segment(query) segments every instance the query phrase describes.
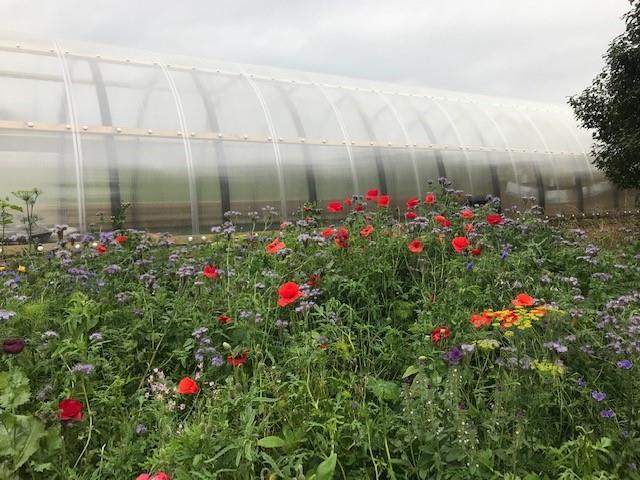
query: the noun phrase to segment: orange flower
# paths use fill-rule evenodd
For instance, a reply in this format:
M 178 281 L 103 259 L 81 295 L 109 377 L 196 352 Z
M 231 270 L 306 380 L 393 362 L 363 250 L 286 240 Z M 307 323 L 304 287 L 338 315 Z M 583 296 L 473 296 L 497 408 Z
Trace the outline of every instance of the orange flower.
M 446 228 L 450 226 L 452 222 L 442 215 L 436 215 L 435 217 L 434 215 L 434 220 L 438 223 L 443 227 Z
M 351 197 L 346 196 L 343 202 L 343 203 L 348 206 L 350 206 L 352 205 L 352 201 Z
M 425 204 L 430 205 L 432 205 L 436 203 L 436 196 L 431 192 L 429 192 L 425 197 L 425 201 L 424 199 Z
M 246 362 L 248 358 L 248 353 L 246 352 L 242 354 L 237 356 L 228 355 L 226 360 L 228 364 L 235 368 L 241 366 L 246 363 Z
M 266 252 L 270 254 L 272 254 L 276 253 L 286 247 L 285 243 L 283 242 L 278 238 L 276 238 L 270 243 L 266 246 Z
M 469 246 L 469 243 L 466 237 L 456 237 L 452 239 L 451 243 L 454 249 L 457 253 L 460 253 Z
M 474 213 L 471 209 L 466 208 L 462 210 L 461 215 L 462 218 L 468 220 L 474 218 L 475 214 Z
M 513 301 L 512 299 L 512 304 L 517 307 L 529 307 L 534 305 L 535 303 L 535 299 L 529 295 L 525 293 L 519 293 Z
M 374 231 L 374 227 L 370 224 L 360 230 L 360 235 L 365 238 L 370 236 L 373 232 Z
M 419 239 L 415 239 L 409 243 L 407 247 L 412 252 L 417 254 L 422 252 L 424 247 L 424 244 Z
M 330 227 L 326 227 L 321 233 L 324 238 L 328 238 L 334 235 L 335 233 L 335 229 Z
M 473 224 L 471 223 L 464 225 L 464 230 L 466 233 L 475 232 L 475 228 Z
M 191 395 L 199 393 L 199 387 L 195 381 L 189 377 L 185 377 L 180 380 L 177 389 L 177 393 L 185 395 Z
M 222 314 L 218 316 L 218 321 L 221 323 L 219 324 L 226 325 L 230 324 L 233 322 L 232 318 L 224 314 Z
M 473 325 L 474 327 L 478 329 L 491 324 L 492 322 L 491 317 L 485 313 L 481 314 L 473 314 L 470 319 L 470 321 Z
M 331 213 L 338 213 L 342 211 L 343 209 L 342 203 L 338 201 L 332 201 L 327 204 L 327 210 Z

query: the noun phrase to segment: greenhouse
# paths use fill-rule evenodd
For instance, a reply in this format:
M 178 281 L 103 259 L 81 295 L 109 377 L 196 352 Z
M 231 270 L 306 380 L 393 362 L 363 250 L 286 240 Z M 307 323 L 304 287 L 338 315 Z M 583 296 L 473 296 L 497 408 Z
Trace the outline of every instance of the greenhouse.
M 533 196 L 548 215 L 560 212 L 577 215 L 635 209 L 635 193 L 617 191 L 589 161 L 590 133 L 578 127 L 568 106 L 510 100 L 279 69 L 149 53 L 113 47 L 36 40 L 4 35 L 0 41 L 0 192 L 4 195 L 15 189 L 37 187 L 45 192 L 38 204 L 43 224 L 65 223 L 83 231 L 96 221 L 98 211 L 111 216 L 124 201 L 133 204 L 130 220 L 135 227 L 198 233 L 221 221 L 225 210 L 252 211 L 269 205 L 278 209 L 285 218 L 306 201 L 321 203 L 343 198 L 346 192 L 362 192 L 373 187 L 401 202 L 411 195 L 424 195 L 430 189 L 427 180 L 446 177 L 479 202 L 489 194 L 500 197 L 504 205 L 516 205 Z

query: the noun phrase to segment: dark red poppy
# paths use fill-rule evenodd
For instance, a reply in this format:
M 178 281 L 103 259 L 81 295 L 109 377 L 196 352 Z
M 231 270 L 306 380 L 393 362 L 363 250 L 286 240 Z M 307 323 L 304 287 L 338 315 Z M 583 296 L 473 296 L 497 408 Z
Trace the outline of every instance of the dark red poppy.
M 357 212 L 363 212 L 365 209 L 365 205 L 361 204 L 363 203 L 359 203 L 354 206 L 354 211 Z
M 352 205 L 352 201 L 351 197 L 346 196 L 343 202 L 346 206 L 350 206 Z
M 114 241 L 120 245 L 126 244 L 125 243 L 127 242 L 128 238 L 126 235 L 122 235 L 120 234 L 115 237 Z
M 448 327 L 446 326 L 441 326 L 443 325 L 437 327 L 432 331 L 431 335 L 431 339 L 433 343 L 438 343 L 443 340 L 447 339 L 450 335 L 450 331 Z
M 2 348 L 5 353 L 13 354 L 17 354 L 23 351 L 24 347 L 25 347 L 25 343 L 24 339 L 20 338 L 13 338 L 11 339 L 5 339 L 2 343 Z
M 407 211 L 405 214 L 405 218 L 408 220 L 412 220 L 416 218 L 417 216 L 416 212 L 412 211 Z
M 413 239 L 407 246 L 408 249 L 412 252 L 417 254 L 422 252 L 424 247 L 424 246 L 423 242 L 418 239 Z
M 462 210 L 461 215 L 462 218 L 467 220 L 472 219 L 473 219 L 475 215 L 473 211 L 471 209 L 467 208 L 466 208 Z
M 279 287 L 278 292 L 279 299 L 277 305 L 282 308 L 294 302 L 303 296 L 298 284 L 294 282 L 286 282 Z
M 370 236 L 374 231 L 374 227 L 370 224 L 360 230 L 360 235 L 365 238 Z
M 459 253 L 461 252 L 469 246 L 469 242 L 467 238 L 465 237 L 456 237 L 452 239 L 451 243 L 455 251 Z
M 327 210 L 331 213 L 338 213 L 342 211 L 343 210 L 343 206 L 341 202 L 337 201 L 332 201 L 327 204 Z
M 366 194 L 365 197 L 365 198 L 367 201 L 376 200 L 379 194 L 379 190 L 377 189 L 369 189 Z
M 477 256 L 481 255 L 482 251 L 482 248 L 480 247 L 476 247 L 471 250 L 471 255 L 473 256 Z
M 224 314 L 222 314 L 218 316 L 218 320 L 220 324 L 225 325 L 231 324 L 233 322 L 232 318 Z
M 311 287 L 316 287 L 318 284 L 321 277 L 321 275 L 317 273 L 313 273 L 315 274 L 311 274 L 307 282 L 307 286 L 308 285 Z
M 100 243 L 96 246 L 96 252 L 101 255 L 105 254 L 107 252 L 107 248 L 104 244 Z
M 436 215 L 435 217 L 434 215 L 434 220 L 441 226 L 444 228 L 450 227 L 452 222 L 442 215 Z
M 412 209 L 419 205 L 420 204 L 420 200 L 416 197 L 412 197 L 408 199 L 406 203 L 407 209 Z
M 272 254 L 276 253 L 286 247 L 285 243 L 283 242 L 278 238 L 276 238 L 270 243 L 265 247 L 266 252 L 270 254 Z
M 237 356 L 229 355 L 226 360 L 228 364 L 235 368 L 241 366 L 246 363 L 246 362 L 248 358 L 248 353 L 246 352 L 242 354 Z
M 473 224 L 471 223 L 469 223 L 464 225 L 464 230 L 466 233 L 475 232 L 475 228 Z
M 488 224 L 493 225 L 497 225 L 502 223 L 503 219 L 502 215 L 498 214 L 491 214 L 486 216 L 486 220 Z
M 349 235 L 349 231 L 345 228 L 344 227 L 340 227 L 337 232 L 335 239 L 335 242 L 339 249 L 340 248 L 348 248 Z
M 198 393 L 200 389 L 198 385 L 194 380 L 189 377 L 183 377 L 180 381 L 177 387 L 177 393 L 184 395 L 193 395 Z
M 425 197 L 425 201 L 424 199 L 425 204 L 430 205 L 432 205 L 436 203 L 436 196 L 431 192 L 429 192 Z
M 219 277 L 220 275 L 218 270 L 215 265 L 209 264 L 208 264 L 204 266 L 203 271 L 203 275 L 207 278 L 211 279 L 215 279 Z
M 83 404 L 79 401 L 75 399 L 65 399 L 59 402 L 58 411 L 59 409 L 58 416 L 61 421 L 75 420 L 78 421 L 82 419 L 82 414 Z

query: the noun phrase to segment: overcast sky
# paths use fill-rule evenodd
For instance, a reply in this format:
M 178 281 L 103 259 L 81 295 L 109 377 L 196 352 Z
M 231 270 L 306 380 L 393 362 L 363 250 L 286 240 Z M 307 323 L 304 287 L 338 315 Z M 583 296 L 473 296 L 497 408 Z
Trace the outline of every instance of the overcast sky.
M 620 16 L 630 8 L 626 0 L 297 0 L 0 0 L 0 29 L 27 33 L 48 38 L 115 44 L 163 52 L 274 66 L 469 92 L 563 103 L 567 96 L 581 91 L 602 68 L 602 56 L 612 38 L 625 30 Z

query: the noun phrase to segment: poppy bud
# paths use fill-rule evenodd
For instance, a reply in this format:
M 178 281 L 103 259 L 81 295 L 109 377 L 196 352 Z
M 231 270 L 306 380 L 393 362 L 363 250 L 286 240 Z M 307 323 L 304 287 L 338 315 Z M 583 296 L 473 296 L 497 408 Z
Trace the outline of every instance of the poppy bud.
M 229 350 L 231 349 L 231 345 L 229 343 L 225 342 L 223 342 L 222 345 L 224 349 Z
M 2 342 L 2 348 L 5 353 L 13 354 L 17 354 L 21 352 L 25 346 L 25 341 L 21 338 L 14 338 L 12 339 L 7 339 Z

